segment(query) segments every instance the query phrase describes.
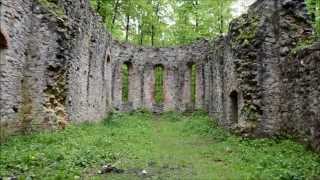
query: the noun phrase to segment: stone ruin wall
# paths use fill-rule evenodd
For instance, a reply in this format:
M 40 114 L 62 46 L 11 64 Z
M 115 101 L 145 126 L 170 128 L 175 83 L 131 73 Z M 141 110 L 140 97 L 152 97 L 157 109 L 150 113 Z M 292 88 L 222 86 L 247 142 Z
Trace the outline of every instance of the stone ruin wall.
M 194 44 L 186 46 L 163 48 L 150 48 L 134 46 L 129 44 L 122 44 L 116 41 L 114 41 L 112 48 L 112 57 L 113 61 L 112 66 L 113 75 L 112 80 L 112 104 L 115 109 L 122 111 L 129 111 L 143 108 L 148 109 L 154 112 L 163 111 L 184 111 L 192 109 L 194 106 L 198 109 L 205 109 L 205 93 L 204 91 L 206 84 L 203 84 L 204 80 L 203 66 L 206 62 L 208 51 L 209 41 L 203 40 Z M 161 105 L 156 104 L 154 97 L 155 79 L 154 68 L 159 65 L 163 66 L 164 76 L 163 88 L 164 94 L 164 101 Z M 127 103 L 122 100 L 122 82 L 121 78 L 122 74 L 122 65 L 126 63 L 130 64 L 129 69 L 129 99 Z M 196 65 L 196 71 L 197 77 L 196 82 L 197 86 L 196 95 L 196 104 L 192 104 L 191 85 L 191 66 Z
M 48 3 L 28 0 L 1 0 L 1 34 L 5 35 L 8 47 L 1 49 L 1 92 L 0 97 L 1 131 L 14 131 L 22 129 L 25 131 L 55 127 L 60 123 L 64 124 L 70 122 L 95 121 L 102 119 L 109 111 L 110 98 L 106 95 L 111 91 L 107 80 L 108 73 L 106 60 L 110 53 L 110 36 L 103 27 L 100 17 L 96 16 L 88 7 L 88 3 L 84 1 L 75 1 L 69 0 L 59 1 L 57 5 Z
M 303 0 L 282 0 L 278 1 L 258 0 L 250 9 L 248 13 L 232 21 L 230 25 L 230 32 L 225 36 L 215 40 L 202 40 L 190 45 L 164 48 L 154 48 L 140 47 L 114 41 L 103 27 L 101 19 L 92 12 L 87 1 L 59 0 L 57 6 L 53 6 L 35 1 L 11 0 L 1 0 L 1 35 L 6 39 L 7 47 L 1 45 L 1 92 L 0 97 L 1 111 L 1 129 L 42 129 L 56 126 L 62 121 L 72 122 L 95 121 L 103 118 L 112 109 L 127 111 L 145 108 L 155 112 L 162 111 L 186 111 L 193 107 L 206 110 L 223 126 L 245 136 L 269 136 L 288 135 L 293 136 L 319 150 L 320 128 L 320 43 L 315 43 L 307 48 L 296 48 L 312 35 L 312 30 Z M 154 101 L 154 68 L 157 64 L 164 67 L 164 88 L 165 98 L 160 110 Z M 123 103 L 122 98 L 121 66 L 125 63 L 130 63 L 129 78 L 129 102 Z M 191 105 L 190 82 L 190 64 L 196 64 L 196 103 Z

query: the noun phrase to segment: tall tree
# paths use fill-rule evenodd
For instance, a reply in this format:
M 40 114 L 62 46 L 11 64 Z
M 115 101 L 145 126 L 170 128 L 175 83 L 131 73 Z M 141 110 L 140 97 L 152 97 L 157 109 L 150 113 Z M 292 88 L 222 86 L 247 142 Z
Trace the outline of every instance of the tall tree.
M 161 46 L 165 46 L 189 43 L 201 37 L 212 37 L 220 35 L 227 31 L 227 25 L 231 19 L 230 6 L 234 0 L 150 0 L 91 0 L 92 4 L 100 15 L 101 15 L 108 29 L 110 29 L 114 37 L 120 40 L 135 43 L 142 45 Z
M 113 30 L 114 25 L 117 18 L 118 12 L 119 7 L 120 9 L 121 3 L 120 5 L 120 0 L 115 0 L 113 7 L 113 12 L 112 19 L 111 30 Z

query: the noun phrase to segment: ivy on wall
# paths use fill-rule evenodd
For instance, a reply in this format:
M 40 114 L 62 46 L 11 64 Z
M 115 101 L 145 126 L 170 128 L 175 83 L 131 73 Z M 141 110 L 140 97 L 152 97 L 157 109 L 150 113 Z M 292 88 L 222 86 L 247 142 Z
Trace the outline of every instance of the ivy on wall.
M 315 28 L 315 35 L 317 39 L 320 39 L 320 0 L 306 0 L 307 8 L 308 6 L 309 13 L 312 19 L 314 28 Z

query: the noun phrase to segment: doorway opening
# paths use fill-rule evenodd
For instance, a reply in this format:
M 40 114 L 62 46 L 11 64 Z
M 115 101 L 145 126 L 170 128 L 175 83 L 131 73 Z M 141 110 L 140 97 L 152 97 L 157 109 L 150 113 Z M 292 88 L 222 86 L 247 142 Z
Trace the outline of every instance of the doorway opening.
M 122 102 L 126 102 L 125 103 L 129 101 L 129 90 L 130 92 L 129 86 L 130 88 L 129 82 L 130 84 L 129 80 L 130 72 L 132 68 L 132 66 L 131 62 L 125 62 L 122 66 Z
M 237 91 L 232 91 L 230 94 L 231 110 L 231 121 L 234 123 L 238 123 L 238 105 L 239 107 L 238 102 L 238 95 Z
M 154 97 L 156 104 L 162 104 L 164 101 L 164 67 L 161 65 L 156 65 L 154 69 L 155 82 L 154 91 Z

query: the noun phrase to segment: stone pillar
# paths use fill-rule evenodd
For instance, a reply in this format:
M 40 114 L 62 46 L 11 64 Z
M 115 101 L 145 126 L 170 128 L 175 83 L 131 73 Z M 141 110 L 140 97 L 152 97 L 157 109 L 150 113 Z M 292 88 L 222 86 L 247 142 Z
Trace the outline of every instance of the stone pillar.
M 153 108 L 153 104 L 155 103 L 154 97 L 155 81 L 154 73 L 154 69 L 152 65 L 146 65 L 145 69 L 144 70 L 144 107 L 151 110 Z
M 176 74 L 177 76 L 177 72 L 174 68 L 174 67 L 173 67 L 168 66 L 164 67 L 164 110 L 166 111 L 175 110 L 176 104 L 176 100 L 175 95 L 178 88 L 177 89 L 177 85 L 176 78 L 177 80 Z
M 196 109 L 205 109 L 205 104 L 204 100 L 206 87 L 205 74 L 204 64 L 200 64 L 196 66 L 197 71 L 196 84 L 197 84 L 196 89 L 196 103 L 195 105 Z
M 140 73 L 138 65 L 132 64 L 131 68 L 129 70 L 129 102 L 133 103 L 132 104 L 132 108 L 135 109 L 139 108 L 140 104 L 141 94 L 141 84 Z
M 181 103 L 182 107 L 180 109 L 183 111 L 187 110 L 190 106 L 192 102 L 192 96 L 191 91 L 192 85 L 191 87 L 192 77 L 192 71 L 189 65 L 185 64 L 180 68 L 183 68 L 183 79 L 181 80 L 182 82 L 182 92 L 178 93 L 178 95 L 182 96 L 181 99 L 182 102 Z
M 122 102 L 122 83 L 121 72 L 122 74 L 121 68 L 121 64 L 114 64 L 113 68 L 112 83 L 112 101 L 113 107 L 117 108 L 115 109 L 120 109 Z

